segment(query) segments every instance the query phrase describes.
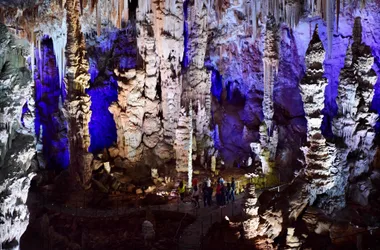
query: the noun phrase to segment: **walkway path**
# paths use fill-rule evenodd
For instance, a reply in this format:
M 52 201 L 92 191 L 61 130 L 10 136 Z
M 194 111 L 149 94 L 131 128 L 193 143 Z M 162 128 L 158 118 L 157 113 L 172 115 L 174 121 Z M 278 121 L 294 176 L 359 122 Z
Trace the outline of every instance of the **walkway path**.
M 236 215 L 242 214 L 243 210 L 242 208 L 243 202 L 243 195 L 238 195 L 234 203 L 230 203 L 226 207 L 220 208 L 216 206 L 203 208 L 198 209 L 198 215 L 195 221 L 185 229 L 181 236 L 179 240 L 179 250 L 196 250 L 201 249 L 201 240 L 202 236 L 206 234 L 212 225 L 217 222 L 221 222 L 225 216 L 230 218 Z
M 37 194 L 31 194 L 35 196 L 36 206 L 41 206 L 41 204 L 49 210 L 81 217 L 94 217 L 98 218 L 120 216 L 129 214 L 135 212 L 145 210 L 149 208 L 152 210 L 173 211 L 190 214 L 196 217 L 195 221 L 185 229 L 179 239 L 179 250 L 199 250 L 200 248 L 201 237 L 206 234 L 210 227 L 216 222 L 221 222 L 225 216 L 232 217 L 236 215 L 242 214 L 242 210 L 244 192 L 236 196 L 235 202 L 229 204 L 223 208 L 218 208 L 217 206 L 209 207 L 202 207 L 196 210 L 191 202 L 183 203 L 172 203 L 161 205 L 148 206 L 135 208 L 118 206 L 115 208 L 105 210 L 88 207 L 84 208 L 79 205 L 77 206 L 68 206 L 47 201 L 42 201 L 39 199 Z M 269 188 L 271 190 L 279 190 L 285 185 L 282 185 L 277 187 Z M 257 190 L 257 196 L 259 196 L 263 190 Z

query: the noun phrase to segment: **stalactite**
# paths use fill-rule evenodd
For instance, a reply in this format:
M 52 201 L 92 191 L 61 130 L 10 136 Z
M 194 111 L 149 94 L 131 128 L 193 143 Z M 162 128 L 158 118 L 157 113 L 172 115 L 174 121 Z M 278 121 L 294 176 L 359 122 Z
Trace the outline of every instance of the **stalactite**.
M 42 61 L 41 46 L 41 39 L 43 38 L 39 37 L 37 39 L 38 58 L 39 59 L 38 62 L 38 68 L 39 72 L 42 72 Z
M 251 0 L 251 9 L 252 25 L 252 34 L 253 38 L 255 38 L 257 34 L 257 2 L 255 0 Z
M 300 2 L 297 0 L 293 1 L 290 1 L 286 2 L 284 8 L 285 8 L 284 13 L 284 17 L 285 21 L 290 28 L 294 28 L 298 25 L 300 18 L 300 17 L 302 10 Z
M 145 14 L 150 12 L 151 10 L 151 0 L 139 0 L 139 9 L 141 13 L 141 15 L 143 15 L 144 17 Z
M 189 137 L 188 156 L 188 188 L 191 188 L 193 172 L 192 159 L 193 138 L 193 116 L 192 105 L 192 101 L 190 98 L 189 109 Z
M 117 25 L 116 27 L 120 29 L 121 28 L 122 18 L 122 14 L 124 7 L 124 1 L 122 0 L 118 0 L 118 14 Z
M 97 35 L 100 36 L 101 32 L 101 19 L 100 15 L 99 0 L 96 6 L 96 13 L 97 29 Z
M 326 6 L 326 16 L 327 28 L 328 46 L 328 57 L 331 58 L 332 48 L 333 33 L 334 27 L 334 3 L 333 1 L 335 0 L 325 0 L 327 1 Z
M 265 36 L 265 45 L 263 61 L 264 63 L 264 95 L 263 104 L 264 120 L 266 124 L 270 135 L 272 130 L 272 122 L 274 110 L 273 109 L 273 87 L 278 67 L 278 48 L 277 25 L 273 16 L 269 16 L 268 18 L 266 35 Z
M 129 0 L 124 0 L 123 12 L 122 13 L 122 18 L 127 22 L 129 18 Z
M 220 20 L 221 19 L 223 15 L 222 16 L 223 12 L 222 14 L 223 8 L 223 1 L 225 0 L 216 0 L 216 1 L 215 5 L 217 5 L 213 7 L 215 7 L 215 12 L 216 10 L 218 20 Z
M 67 41 L 66 26 L 66 20 L 65 16 L 62 20 L 61 27 L 61 31 L 56 30 L 56 33 L 51 34 L 52 39 L 53 41 L 54 53 L 56 58 L 56 62 L 59 72 L 59 78 L 60 86 L 62 86 L 63 78 L 65 74 L 66 62 L 65 53 L 65 49 Z
M 339 29 L 339 23 L 340 7 L 340 0 L 337 0 L 336 9 L 337 7 L 336 12 L 336 30 L 338 33 Z
M 90 0 L 90 13 L 94 13 L 93 12 L 97 5 L 99 1 L 100 0 Z
M 35 65 L 35 40 L 34 27 L 32 27 L 31 30 L 31 46 L 30 50 L 31 56 L 31 64 L 30 62 L 32 74 L 32 79 L 34 79 Z

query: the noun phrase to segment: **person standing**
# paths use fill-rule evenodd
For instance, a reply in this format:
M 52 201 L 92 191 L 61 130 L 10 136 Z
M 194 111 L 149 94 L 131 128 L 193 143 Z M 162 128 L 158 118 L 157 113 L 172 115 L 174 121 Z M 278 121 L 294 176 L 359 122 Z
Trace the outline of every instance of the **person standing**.
M 216 188 L 216 201 L 218 206 L 221 206 L 221 184 L 222 183 L 218 182 Z
M 212 189 L 211 185 L 211 181 L 209 177 L 207 180 L 207 205 L 210 206 L 211 206 L 212 202 L 213 187 Z
M 230 199 L 230 201 L 231 199 L 233 203 L 235 200 L 235 191 L 236 187 L 235 180 L 236 179 L 232 178 L 231 183 Z
M 192 181 L 192 186 L 193 188 L 198 185 L 198 181 L 197 178 L 193 178 Z
M 199 208 L 199 189 L 198 185 L 195 185 L 193 188 L 192 198 L 192 202 L 195 203 L 195 208 Z
M 180 181 L 178 188 L 178 192 L 180 196 L 180 199 L 183 203 L 184 201 L 184 199 L 186 188 L 183 182 L 184 181 Z
M 231 184 L 229 183 L 227 183 L 226 194 L 226 202 L 228 205 L 229 201 L 231 201 Z
M 226 193 L 227 195 L 225 184 L 224 186 L 224 181 L 222 178 L 220 185 L 221 183 L 220 194 L 220 206 L 224 207 L 226 204 Z
M 202 185 L 202 189 L 203 199 L 204 207 L 208 206 L 207 205 L 208 194 L 207 191 L 208 193 L 207 185 L 207 181 L 204 181 Z

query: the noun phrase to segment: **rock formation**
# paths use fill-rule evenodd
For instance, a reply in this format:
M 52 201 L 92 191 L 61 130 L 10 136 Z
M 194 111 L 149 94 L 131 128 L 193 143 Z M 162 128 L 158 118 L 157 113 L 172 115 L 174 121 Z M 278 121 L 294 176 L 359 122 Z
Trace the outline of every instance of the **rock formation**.
M 118 141 L 117 141 L 119 156 L 128 160 L 132 163 L 138 162 L 142 158 L 143 147 L 142 143 L 143 137 L 143 130 L 142 132 L 145 103 L 145 99 L 141 98 L 144 90 L 144 85 L 145 75 L 143 71 L 130 70 L 125 73 L 115 72 L 119 79 L 118 84 L 119 87 L 118 102 L 111 105 L 110 110 L 114 117 L 115 122 L 117 126 Z
M 251 240 L 257 236 L 257 230 L 259 223 L 258 209 L 257 202 L 257 198 L 254 185 L 250 184 L 247 189 L 247 193 L 245 199 L 244 209 L 247 219 L 243 222 L 243 226 L 245 234 L 245 238 L 249 240 Z
M 0 27 L 0 94 L 0 166 L 17 165 L 21 158 L 25 166 L 7 179 L 5 188 L 13 190 L 9 196 L 21 199 L 22 224 L 26 223 L 25 198 L 17 193 L 28 188 L 29 183 L 24 182 L 33 149 L 37 143 L 37 166 L 58 170 L 68 167 L 73 175 L 85 188 L 89 187 L 93 170 L 98 171 L 101 167 L 112 176 L 120 169 L 127 175 L 130 166 L 158 182 L 163 179 L 162 172 L 187 172 L 190 181 L 193 167 L 202 166 L 216 172 L 221 162 L 227 166 L 250 167 L 254 156 L 258 157 L 265 175 L 253 178 L 255 184 L 275 185 L 279 180 L 276 170 L 280 169 L 281 179 L 291 183 L 286 189 L 260 205 L 258 223 L 253 203 L 247 202 L 247 213 L 251 217 L 245 226 L 249 240 L 257 236 L 270 242 L 281 235 L 289 248 L 298 248 L 304 240 L 291 225 L 309 205 L 315 205 L 330 213 L 344 207 L 347 200 L 368 206 L 376 192 L 376 172 L 371 172 L 376 147 L 374 139 L 377 115 L 370 110 L 371 104 L 378 112 L 379 97 L 375 95 L 376 72 L 380 72 L 378 61 L 380 48 L 377 42 L 380 36 L 378 7 L 374 1 L 363 1 L 361 6 L 356 2 L 309 0 L 266 1 L 184 0 L 124 0 L 8 1 L 0 0 L 0 20 L 14 36 L 25 39 L 26 49 L 12 42 L 4 26 Z M 6 218 L 6 240 L 18 239 L 24 227 L 14 233 L 8 230 L 12 218 Z M 27 56 L 35 85 L 35 94 L 31 95 L 29 74 L 25 66 Z M 17 157 L 17 142 L 25 141 L 25 149 L 20 147 L 19 159 L 8 161 L 13 155 Z M 356 19 L 352 37 L 353 16 L 361 14 L 363 28 Z M 350 37 L 354 39 L 345 56 L 341 49 L 348 44 Z M 1 208 L 7 211 L 15 199 L 9 198 L 10 202 Z M 299 146 L 305 144 L 303 159 Z M 319 24 L 320 34 L 312 28 Z M 365 11 L 355 12 L 365 6 Z
M 278 62 L 279 64 L 278 55 L 279 55 L 278 48 L 278 36 L 277 31 L 278 27 L 273 16 L 269 16 L 266 27 L 265 44 L 263 60 L 264 64 L 264 92 L 263 105 L 264 121 L 266 125 L 268 132 L 268 137 L 272 136 L 273 126 L 273 117 L 274 111 L 273 102 L 273 91 L 275 79 L 278 69 Z
M 194 1 L 193 5 L 188 4 L 191 2 L 187 1 L 184 11 L 185 13 L 185 45 L 183 63 L 184 69 L 182 101 L 187 104 L 191 99 L 194 116 L 194 133 L 196 137 L 196 154 L 199 158 L 199 164 L 204 165 L 207 156 L 206 154 L 208 149 L 211 145 L 210 133 L 211 105 L 211 94 L 210 90 L 211 86 L 211 74 L 204 66 L 208 35 L 208 15 L 207 4 L 202 1 Z
M 92 171 L 91 165 L 92 159 L 92 155 L 88 151 L 90 144 L 90 138 L 88 125 L 90 121 L 91 114 L 90 107 L 90 98 L 85 92 L 89 85 L 89 81 L 90 77 L 88 71 L 89 69 L 87 59 L 85 58 L 86 54 L 84 37 L 81 31 L 81 26 L 79 18 L 80 8 L 79 0 L 66 0 L 67 20 L 67 46 L 66 50 L 67 64 L 67 87 L 66 85 L 67 96 L 65 102 L 65 115 L 67 120 L 68 128 L 70 163 L 70 171 L 74 177 L 79 176 L 81 182 L 84 187 L 88 187 L 90 183 Z
M 263 107 L 264 120 L 259 129 L 260 135 L 260 143 L 251 143 L 251 149 L 260 159 L 262 167 L 262 171 L 266 176 L 270 171 L 273 175 L 276 153 L 278 142 L 278 127 L 273 124 L 274 106 L 274 102 L 273 93 L 275 80 L 278 70 L 279 57 L 278 38 L 278 28 L 275 20 L 273 16 L 269 16 L 266 27 L 264 55 L 263 54 L 264 76 L 264 93 L 262 105 Z M 268 185 L 274 184 L 272 183 Z
M 28 196 L 28 192 L 31 180 L 35 174 L 31 168 L 32 160 L 35 154 L 34 117 L 34 106 L 32 86 L 33 86 L 26 62 L 27 50 L 19 40 L 14 39 L 3 24 L 0 24 L 0 131 L 0 237 L 0 241 L 5 247 L 7 243 L 12 242 L 18 243 L 29 222 L 29 213 L 26 203 Z
M 320 206 L 331 212 L 335 209 L 339 209 L 345 207 L 347 194 L 349 199 L 360 204 L 364 205 L 368 204 L 368 200 L 369 190 L 372 184 L 370 180 L 360 180 L 360 177 L 368 173 L 376 151 L 376 146 L 374 145 L 375 133 L 374 128 L 378 115 L 370 109 L 372 100 L 374 95 L 374 85 L 377 79 L 377 75 L 372 68 L 374 62 L 374 58 L 370 47 L 362 42 L 362 27 L 360 18 L 356 18 L 353 31 L 353 44 L 348 48 L 344 67 L 340 73 L 340 82 L 337 99 L 338 112 L 332 123 L 334 133 L 337 138 L 337 147 L 332 170 L 336 172 L 337 176 L 332 190 L 328 192 L 329 198 L 321 202 Z M 362 190 L 361 186 L 370 186 Z
M 334 181 L 330 168 L 333 159 L 332 157 L 333 147 L 331 150 L 321 132 L 322 117 L 321 110 L 323 109 L 324 91 L 328 81 L 323 76 L 324 71 L 323 64 L 325 57 L 325 51 L 322 42 L 318 36 L 318 26 L 314 32 L 313 36 L 306 54 L 306 65 L 307 69 L 306 74 L 300 83 L 301 93 L 304 104 L 305 115 L 307 120 L 308 128 L 307 140 L 309 145 L 303 148 L 306 166 L 305 171 L 305 176 L 311 183 L 310 189 L 311 203 L 316 199 L 316 195 L 321 194 L 332 188 Z
M 317 195 L 322 193 L 333 186 L 333 180 L 330 175 L 329 169 L 332 159 L 329 149 L 325 139 L 321 134 L 320 127 L 322 121 L 321 112 L 321 106 L 324 95 L 323 91 L 327 81 L 323 77 L 323 63 L 325 52 L 321 41 L 318 34 L 318 28 L 316 28 L 306 54 L 306 63 L 307 69 L 306 74 L 300 84 L 302 96 L 304 101 L 304 108 L 308 122 L 308 146 L 304 148 L 306 163 L 306 167 L 277 198 L 270 203 L 268 208 L 260 214 L 263 219 L 260 223 L 259 230 L 259 235 L 265 235 L 271 239 L 275 239 L 281 233 L 283 226 L 295 221 L 307 205 L 313 203 Z

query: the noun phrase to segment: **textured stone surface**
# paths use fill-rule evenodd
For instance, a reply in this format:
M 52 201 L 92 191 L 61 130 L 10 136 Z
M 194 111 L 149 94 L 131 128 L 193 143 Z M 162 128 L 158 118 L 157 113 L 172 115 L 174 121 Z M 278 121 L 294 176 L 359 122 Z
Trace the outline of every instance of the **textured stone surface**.
M 0 24 L 0 135 L 0 238 L 0 242 L 4 243 L 14 241 L 19 242 L 20 238 L 28 226 L 29 220 L 29 212 L 26 204 L 30 182 L 34 175 L 31 170 L 31 165 L 32 159 L 35 155 L 34 118 L 34 102 L 32 98 L 32 82 L 27 67 L 25 58 L 27 54 L 25 44 L 16 39 L 9 33 L 4 25 Z
M 243 223 L 244 233 L 245 238 L 249 240 L 254 239 L 257 235 L 257 230 L 259 223 L 258 209 L 257 202 L 257 196 L 256 194 L 254 185 L 251 184 L 247 189 L 247 195 L 246 193 L 244 208 L 245 214 L 247 218 Z
M 371 184 L 361 181 L 358 177 L 368 172 L 376 151 L 376 147 L 374 144 L 375 134 L 374 127 L 378 115 L 374 112 L 370 110 L 371 104 L 374 94 L 374 85 L 377 80 L 377 76 L 375 72 L 372 68 L 374 61 L 371 48 L 362 42 L 362 26 L 360 18 L 356 18 L 353 30 L 353 41 L 352 45 L 348 47 L 344 66 L 340 73 L 340 82 L 337 99 L 338 111 L 337 115 L 333 121 L 333 131 L 336 136 L 342 140 L 343 144 L 337 145 L 336 157 L 333 166 L 339 174 L 330 196 L 333 196 L 332 201 L 336 200 L 336 207 L 341 208 L 345 206 L 345 201 L 343 198 L 348 185 L 350 189 L 349 199 L 363 205 L 368 204 L 369 189 L 371 189 Z M 334 206 L 334 202 L 328 201 L 330 206 Z
M 40 51 L 40 41 L 46 34 L 52 38 L 60 82 L 67 90 L 65 106 L 70 144 L 71 168 L 86 187 L 90 179 L 92 170 L 100 166 L 87 151 L 97 153 L 108 147 L 111 156 L 110 165 L 127 169 L 131 164 L 136 169 L 148 167 L 155 169 L 176 160 L 178 170 L 188 170 L 193 161 L 202 166 L 215 166 L 222 162 L 227 166 L 250 166 L 255 155 L 261 160 L 264 174 L 274 167 L 280 170 L 280 180 L 289 182 L 298 176 L 287 189 L 266 205 L 268 209 L 259 213 L 263 218 L 258 228 L 259 242 L 270 242 L 283 232 L 289 248 L 297 248 L 303 240 L 291 227 L 286 233 L 282 227 L 297 219 L 307 206 L 316 205 L 330 213 L 345 206 L 345 197 L 362 205 L 369 204 L 377 189 L 371 166 L 375 151 L 375 123 L 378 116 L 370 110 L 373 97 L 373 108 L 380 111 L 374 89 L 378 81 L 374 72 L 379 72 L 379 59 L 380 15 L 375 1 L 366 1 L 364 10 L 359 12 L 359 5 L 355 2 L 334 8 L 333 1 L 304 1 L 304 7 L 297 1 L 198 1 L 111 1 L 90 1 L 68 0 L 57 1 L 1 3 L 0 20 L 8 25 L 10 31 L 30 41 L 30 51 Z M 0 129 L 1 158 L 6 157 L 15 130 L 22 127 L 17 124 L 26 99 L 22 84 L 12 85 L 20 79 L 11 73 L 9 78 L 1 79 L 0 105 L 5 106 Z M 112 122 L 96 130 L 90 128 L 105 121 L 91 116 L 91 112 L 100 107 L 104 110 L 109 109 Z M 29 111 L 22 115 L 25 133 L 33 128 L 33 101 L 29 101 Z M 100 97 L 109 90 L 116 92 L 104 103 L 90 92 L 97 90 Z M 38 75 L 41 71 L 34 65 L 35 53 L 30 53 L 31 71 Z M 99 143 L 99 133 L 110 139 L 105 143 Z M 353 21 L 356 16 L 362 16 L 363 26 Z M 39 138 L 38 147 L 44 146 L 43 138 Z M 25 53 L 15 52 L 12 60 Z M 9 68 L 2 67 L 2 72 L 9 72 Z M 39 154 L 40 166 L 45 165 Z M 316 23 L 320 29 L 313 33 Z M 19 91 L 21 95 L 8 95 Z M 60 120 L 64 132 L 64 121 Z
M 91 166 L 92 156 L 88 151 L 90 144 L 89 124 L 91 115 L 90 106 L 90 98 L 85 91 L 89 86 L 89 82 L 90 76 L 88 72 L 89 68 L 88 62 L 85 57 L 86 53 L 84 36 L 81 30 L 81 26 L 79 18 L 80 6 L 79 0 L 66 0 L 67 22 L 67 45 L 66 49 L 67 65 L 67 81 L 66 85 L 67 97 L 64 104 L 65 114 L 68 126 L 69 151 L 70 157 L 70 171 L 75 178 L 79 177 L 79 180 L 84 187 L 88 187 L 90 184 L 92 170 Z

